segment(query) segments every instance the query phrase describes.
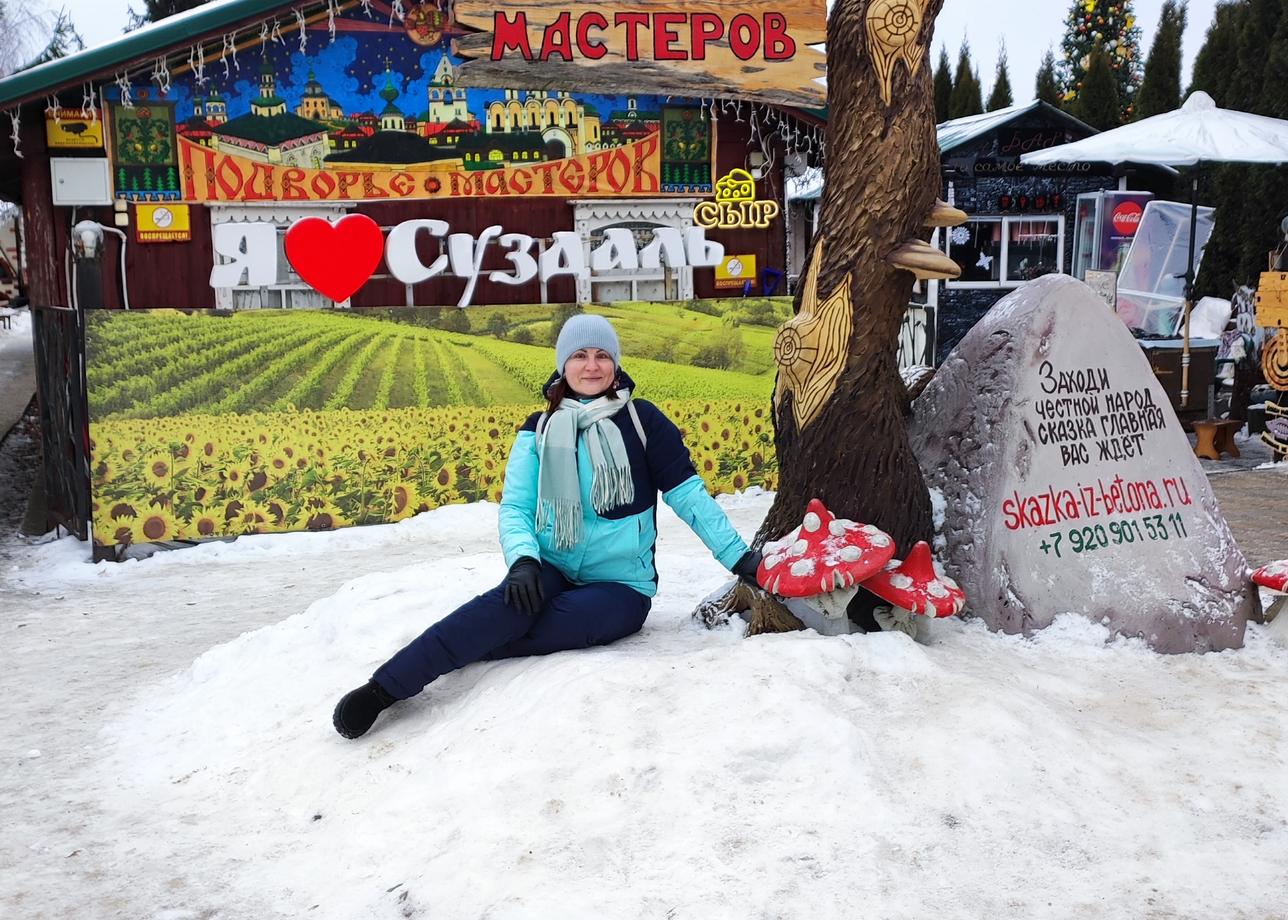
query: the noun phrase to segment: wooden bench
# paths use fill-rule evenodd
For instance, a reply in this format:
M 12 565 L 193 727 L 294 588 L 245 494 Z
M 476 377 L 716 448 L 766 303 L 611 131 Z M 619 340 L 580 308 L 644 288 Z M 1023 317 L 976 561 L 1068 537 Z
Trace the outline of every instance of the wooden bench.
M 1194 449 L 1196 456 L 1216 461 L 1221 459 L 1222 454 L 1228 454 L 1232 458 L 1239 458 L 1241 454 L 1234 442 L 1234 434 L 1242 428 L 1244 423 L 1236 420 L 1210 419 L 1194 421 L 1192 425 L 1197 437 L 1197 441 Z

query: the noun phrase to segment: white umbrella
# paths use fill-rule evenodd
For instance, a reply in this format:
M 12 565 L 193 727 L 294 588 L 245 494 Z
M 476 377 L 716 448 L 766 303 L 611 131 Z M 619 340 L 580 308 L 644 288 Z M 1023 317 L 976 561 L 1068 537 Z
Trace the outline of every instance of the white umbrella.
M 1190 95 L 1180 109 L 1116 128 L 1076 142 L 1021 155 L 1022 164 L 1036 166 L 1065 162 L 1131 163 L 1170 166 L 1200 166 L 1205 163 L 1232 162 L 1269 164 L 1288 163 L 1288 121 L 1219 108 L 1207 93 L 1199 91 Z M 1185 290 L 1185 323 L 1181 406 L 1188 405 L 1189 337 L 1189 317 L 1192 304 L 1198 172 L 1192 176 L 1192 210 Z

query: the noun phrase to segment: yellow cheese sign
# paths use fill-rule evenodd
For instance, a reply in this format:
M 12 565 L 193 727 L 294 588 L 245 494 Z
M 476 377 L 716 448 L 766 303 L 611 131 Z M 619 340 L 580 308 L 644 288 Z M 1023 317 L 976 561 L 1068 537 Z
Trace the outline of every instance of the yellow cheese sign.
M 52 148 L 102 148 L 105 144 L 102 118 L 91 119 L 84 117 L 80 109 L 70 108 L 60 108 L 46 113 L 46 129 L 47 145 Z
M 752 175 L 744 169 L 736 168 L 715 183 L 715 201 L 704 201 L 695 206 L 694 221 L 702 227 L 725 229 L 750 228 L 765 228 L 780 212 L 779 204 L 772 200 L 755 200 L 755 181 Z
M 138 204 L 135 209 L 136 240 L 141 243 L 187 241 L 191 239 L 191 223 L 189 206 L 185 204 Z
M 715 288 L 743 288 L 748 281 L 755 287 L 757 278 L 756 269 L 756 254 L 742 254 L 740 255 L 726 255 L 719 265 L 715 268 Z

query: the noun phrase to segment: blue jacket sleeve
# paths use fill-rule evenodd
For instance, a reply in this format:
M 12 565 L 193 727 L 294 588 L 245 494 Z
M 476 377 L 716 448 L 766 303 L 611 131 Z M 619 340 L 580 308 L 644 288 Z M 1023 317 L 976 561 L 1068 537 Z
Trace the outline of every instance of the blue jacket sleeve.
M 697 535 L 721 564 L 730 569 L 749 548 L 734 529 L 723 511 L 707 491 L 705 483 L 697 474 L 678 427 L 655 406 L 643 400 L 637 400 L 636 404 L 648 436 L 646 452 L 651 475 L 662 494 L 662 498 Z
M 705 544 L 719 563 L 730 570 L 749 548 L 733 527 L 724 512 L 708 492 L 704 481 L 697 474 L 662 495 L 663 499 Z
M 503 489 L 499 512 L 499 536 L 506 564 L 510 567 L 520 556 L 527 556 L 540 561 L 540 553 L 535 526 L 538 478 L 538 460 L 535 432 L 524 430 L 519 433 L 512 447 L 505 471 Z

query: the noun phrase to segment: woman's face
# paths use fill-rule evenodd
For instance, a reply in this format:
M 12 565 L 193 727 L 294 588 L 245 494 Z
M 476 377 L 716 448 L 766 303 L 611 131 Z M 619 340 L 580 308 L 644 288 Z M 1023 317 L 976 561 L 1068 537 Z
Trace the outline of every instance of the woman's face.
M 598 396 L 610 389 L 615 377 L 615 365 L 612 356 L 607 352 L 597 348 L 584 348 L 576 351 L 569 357 L 564 366 L 564 376 L 570 388 L 580 396 Z

